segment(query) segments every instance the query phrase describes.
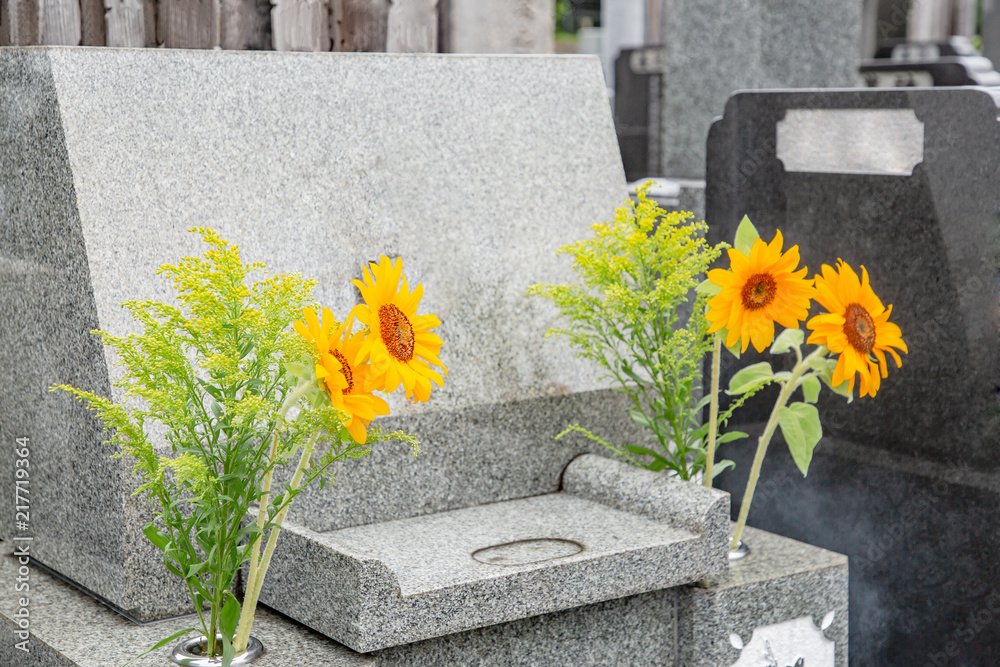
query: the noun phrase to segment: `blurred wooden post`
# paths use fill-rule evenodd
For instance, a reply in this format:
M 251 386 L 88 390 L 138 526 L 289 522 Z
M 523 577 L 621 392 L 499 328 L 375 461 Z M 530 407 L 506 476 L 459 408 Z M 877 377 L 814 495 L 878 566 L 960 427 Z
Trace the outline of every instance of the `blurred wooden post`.
M 61 45 L 76 46 L 80 44 L 81 36 L 81 20 L 79 0 L 39 0 L 39 43 L 45 45 Z
M 221 15 L 221 39 L 220 44 L 223 49 L 239 50 L 248 49 L 271 49 L 270 18 L 271 5 L 269 0 L 222 0 Z
M 437 39 L 438 19 L 437 0 L 393 0 L 388 14 L 386 51 L 398 53 L 428 52 L 433 53 L 437 52 Z
M 38 0 L 0 0 L 0 46 L 20 46 L 35 45 L 39 43 L 39 28 L 38 21 L 39 15 Z
M 211 49 L 216 43 L 217 20 L 215 4 L 218 0 L 159 0 L 157 7 L 158 13 L 156 27 L 158 42 L 168 48 Z
M 90 46 L 106 46 L 105 13 L 104 4 L 102 0 L 80 0 L 81 26 L 81 45 Z
M 274 6 L 271 13 L 272 19 L 272 40 L 275 51 L 330 51 L 329 16 L 329 7 L 326 0 L 274 0 Z
M 338 51 L 361 52 L 384 52 L 386 49 L 390 0 L 331 0 L 331 33 L 333 37 L 333 49 Z
M 106 38 L 108 46 L 117 47 L 146 47 L 146 36 L 143 0 L 104 0 L 106 25 Z

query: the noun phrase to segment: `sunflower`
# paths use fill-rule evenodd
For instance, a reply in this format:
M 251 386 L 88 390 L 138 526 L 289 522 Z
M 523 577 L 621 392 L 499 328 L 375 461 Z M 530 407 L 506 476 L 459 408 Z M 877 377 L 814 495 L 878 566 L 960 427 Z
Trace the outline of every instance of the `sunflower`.
M 363 281 L 352 281 L 359 289 L 366 304 L 356 306 L 351 314 L 370 329 L 360 349 L 361 356 L 369 355 L 373 371 L 384 382 L 386 391 L 393 391 L 402 383 L 408 396 L 418 401 L 428 401 L 432 381 L 442 387 L 442 375 L 431 369 L 428 363 L 441 367 L 443 373 L 447 375 L 447 370 L 438 358 L 442 340 L 428 330 L 440 325 L 440 320 L 434 315 L 417 315 L 416 311 L 423 292 L 421 283 L 411 292 L 402 273 L 403 263 L 399 257 L 394 264 L 386 256 L 381 256 L 379 263 L 371 262 L 364 272 Z
M 804 320 L 808 314 L 810 302 L 815 293 L 811 280 L 804 279 L 807 269 L 795 270 L 799 260 L 798 246 L 794 246 L 782 254 L 783 239 L 780 231 L 776 231 L 774 239 L 767 245 L 758 237 L 751 248 L 749 257 L 736 249 L 728 249 L 731 270 L 715 269 L 708 272 L 709 281 L 721 288 L 720 292 L 709 300 L 707 318 L 711 323 L 708 333 L 727 329 L 725 345 L 731 347 L 742 340 L 741 352 L 745 352 L 751 341 L 758 352 L 762 352 L 773 342 L 775 321 L 787 328 L 798 328 L 798 320 Z
M 330 332 L 337 325 L 331 310 L 323 308 L 323 324 L 310 307 L 302 310 L 305 322 L 299 321 L 294 322 L 294 328 L 305 340 L 313 344 L 320 358 L 315 367 L 316 377 L 323 383 L 334 407 L 347 415 L 348 419 L 344 426 L 356 442 L 364 443 L 367 437 L 366 428 L 375 416 L 389 414 L 389 407 L 385 401 L 370 392 L 377 387 L 368 364 L 358 364 L 360 349 L 364 341 L 364 333 L 352 334 L 346 322 Z
M 809 343 L 824 344 L 833 353 L 840 355 L 832 377 L 833 387 L 842 384 L 845 380 L 849 382 L 849 389 L 853 390 L 856 374 L 860 375 L 859 392 L 861 396 L 869 395 L 874 397 L 880 386 L 880 378 L 887 377 L 886 350 L 890 353 L 899 368 L 902 360 L 893 348 L 909 353 L 898 326 L 889 322 L 892 306 L 885 307 L 871 289 L 867 272 L 863 265 L 861 280 L 850 266 L 838 259 L 838 271 L 827 265 L 822 265 L 822 275 L 815 276 L 818 302 L 830 312 L 812 317 L 806 324 L 813 332 L 808 339 Z

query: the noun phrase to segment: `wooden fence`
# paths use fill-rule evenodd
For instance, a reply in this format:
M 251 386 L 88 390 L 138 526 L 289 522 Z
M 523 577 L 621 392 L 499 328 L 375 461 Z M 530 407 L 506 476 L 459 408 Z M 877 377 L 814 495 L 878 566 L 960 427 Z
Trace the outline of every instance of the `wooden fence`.
M 438 52 L 439 13 L 438 0 L 0 0 L 0 45 L 86 45 L 91 46 L 250 49 L 270 49 L 290 51 L 357 51 Z

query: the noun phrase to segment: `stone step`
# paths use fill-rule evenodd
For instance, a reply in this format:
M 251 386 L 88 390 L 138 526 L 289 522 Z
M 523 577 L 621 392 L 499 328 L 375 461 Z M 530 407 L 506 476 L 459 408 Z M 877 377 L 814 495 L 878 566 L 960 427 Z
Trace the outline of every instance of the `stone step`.
M 480 627 L 690 583 L 727 570 L 729 498 L 723 493 L 590 454 L 575 458 L 564 473 L 561 492 L 319 533 L 298 525 L 285 527 L 260 598 L 265 604 L 360 652 L 367 652 Z

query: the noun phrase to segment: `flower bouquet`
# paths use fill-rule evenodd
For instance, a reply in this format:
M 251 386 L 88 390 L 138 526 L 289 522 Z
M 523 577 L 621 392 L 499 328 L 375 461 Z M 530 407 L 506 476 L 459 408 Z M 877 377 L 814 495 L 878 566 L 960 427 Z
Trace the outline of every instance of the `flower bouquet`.
M 125 371 L 115 385 L 123 391 L 122 403 L 67 384 L 51 387 L 72 393 L 100 417 L 118 456 L 131 456 L 142 483 L 135 492 L 151 498 L 155 517 L 143 532 L 163 554 L 164 567 L 185 582 L 204 635 L 197 653 L 227 665 L 247 651 L 256 606 L 281 527 L 296 496 L 312 482 L 332 483 L 331 466 L 336 462 L 365 456 L 378 441 L 400 440 L 419 452 L 417 440 L 401 432 L 386 432 L 371 421 L 390 412 L 387 402 L 373 392 L 392 392 L 402 386 L 408 399 L 428 401 L 432 381 L 441 387 L 446 370 L 437 356 L 443 341 L 430 330 L 441 324 L 435 315 L 417 315 L 423 286 L 410 290 L 402 271 L 402 259 L 372 262 L 355 282 L 364 300 L 342 322 L 311 298 L 315 283 L 295 275 L 274 275 L 248 285 L 249 274 L 264 272 L 264 264 L 241 262 L 239 250 L 210 229 L 197 228 L 208 248 L 202 257 L 188 257 L 158 269 L 176 288 L 176 305 L 143 300 L 124 303 L 142 332 L 123 336 L 97 331 Z M 242 601 L 233 589 L 237 572 L 249 563 Z M 173 456 L 160 455 L 154 445 L 154 433 L 162 435 Z M 191 627 L 159 642 L 151 651 L 196 630 Z M 247 517 L 256 505 L 256 521 Z

